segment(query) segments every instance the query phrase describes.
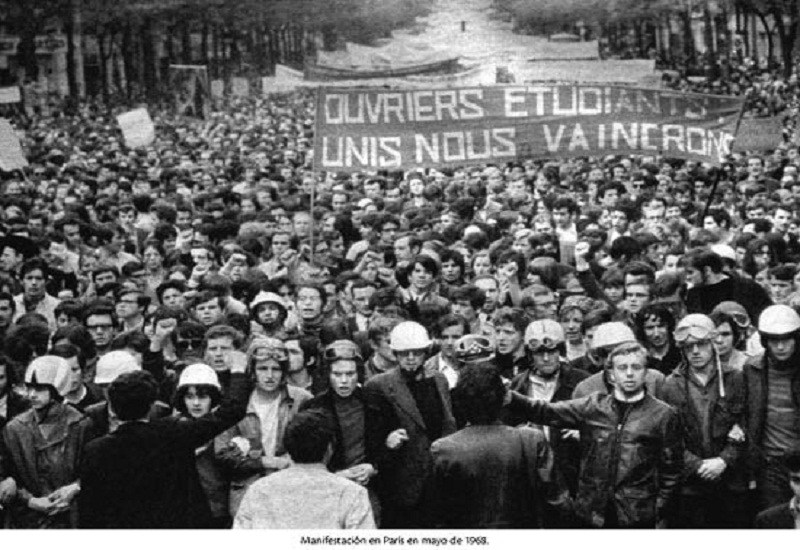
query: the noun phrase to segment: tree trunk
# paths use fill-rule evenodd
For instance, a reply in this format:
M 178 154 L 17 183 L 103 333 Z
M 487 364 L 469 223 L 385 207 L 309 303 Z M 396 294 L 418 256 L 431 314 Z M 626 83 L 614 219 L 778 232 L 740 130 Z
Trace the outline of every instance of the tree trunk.
M 774 29 L 770 29 L 768 23 L 766 15 L 760 12 L 757 12 L 757 16 L 764 28 L 767 40 L 767 68 L 771 70 L 774 66 Z M 779 18 L 775 18 L 777 23 Z
M 102 88 L 101 86 L 102 95 L 105 101 L 107 101 L 109 96 L 107 67 L 106 60 L 107 57 L 105 43 L 105 34 L 98 34 L 97 39 L 99 59 L 99 69 Z
M 794 10 L 791 14 L 788 29 L 781 17 L 774 17 L 779 37 L 781 49 L 781 55 L 783 67 L 783 74 L 785 78 L 790 78 L 793 71 L 793 57 L 798 28 L 798 13 Z
M 157 97 L 159 77 L 158 76 L 159 71 L 157 64 L 153 32 L 153 22 L 151 18 L 147 17 L 143 20 L 141 36 L 143 49 L 144 82 L 148 97 L 153 98 Z
M 69 93 L 69 97 L 77 98 L 79 94 L 77 79 L 75 54 L 76 56 L 75 39 L 74 15 L 71 3 L 62 15 L 67 43 L 67 52 L 66 56 L 67 70 L 67 78 Z
M 134 44 L 131 27 L 130 23 L 126 23 L 122 33 L 121 54 L 127 78 L 127 88 L 126 92 L 129 100 L 133 98 L 135 94 L 135 85 L 140 83 L 136 69 L 134 48 Z
M 203 64 L 209 65 L 209 37 L 210 31 L 209 26 L 207 22 L 205 22 L 202 27 L 201 42 L 201 48 L 202 52 L 201 56 L 201 60 Z
M 189 23 L 186 21 L 179 22 L 181 45 L 181 60 L 183 64 L 192 64 L 192 53 L 190 29 Z
M 684 42 L 684 52 L 686 68 L 688 69 L 695 64 L 695 57 L 696 53 L 695 48 L 691 18 L 691 15 L 688 11 L 681 13 L 684 30 L 683 28 Z

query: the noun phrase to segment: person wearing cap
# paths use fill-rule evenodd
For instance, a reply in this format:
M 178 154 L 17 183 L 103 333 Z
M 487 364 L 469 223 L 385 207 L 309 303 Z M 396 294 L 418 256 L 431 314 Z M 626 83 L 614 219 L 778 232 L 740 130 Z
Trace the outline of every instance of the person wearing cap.
M 448 382 L 448 387 L 452 390 L 457 383 L 460 366 L 455 353 L 455 344 L 461 338 L 470 333 L 468 320 L 457 314 L 449 314 L 437 320 L 433 330 L 433 336 L 441 349 L 438 353 L 426 361 L 424 367 L 428 373 L 438 372 L 444 375 Z
M 329 388 L 301 405 L 300 411 L 318 409 L 326 412 L 333 421 L 334 431 L 333 452 L 327 465 L 329 470 L 360 485 L 368 488 L 377 523 L 379 516 L 378 499 L 370 482 L 378 472 L 368 454 L 368 447 L 366 443 L 366 434 L 371 425 L 368 412 L 368 392 L 358 382 L 358 374 L 363 362 L 359 347 L 351 340 L 336 340 L 324 348 L 322 356 L 329 379 Z
M 595 328 L 587 355 L 589 361 L 593 366 L 592 375 L 577 384 L 572 395 L 573 399 L 587 396 L 593 393 L 609 394 L 613 393 L 614 386 L 613 377 L 608 360 L 610 354 L 618 345 L 637 341 L 631 328 L 625 324 L 617 321 L 602 323 Z M 648 368 L 645 374 L 645 388 L 648 393 L 658 398 L 663 384 L 666 378 L 664 374 L 655 369 Z
M 434 441 L 455 431 L 456 423 L 453 415 L 448 384 L 443 374 L 425 371 L 424 364 L 432 343 L 424 326 L 412 321 L 404 321 L 395 326 L 390 335 L 389 344 L 399 363 L 399 368 L 374 376 L 367 381 L 366 388 L 374 398 L 370 405 L 370 415 L 374 415 L 375 429 L 368 432 L 368 443 L 375 459 L 379 475 L 376 481 L 382 508 L 382 526 L 388 528 L 425 527 L 429 520 L 424 493 L 431 467 L 430 445 Z
M 774 305 L 765 309 L 758 319 L 758 331 L 765 349 L 764 357 L 745 363 L 744 374 L 747 391 L 746 428 L 750 474 L 755 482 L 756 510 L 760 511 L 787 501 L 791 498 L 787 470 L 781 459 L 787 450 L 800 444 L 800 366 L 800 315 L 791 307 L 784 305 Z
M 2 462 L 8 465 L 17 485 L 17 497 L 9 506 L 11 525 L 17 528 L 73 528 L 77 526 L 77 508 L 75 499 L 81 488 L 78 471 L 82 450 L 88 435 L 89 421 L 83 414 L 64 402 L 63 398 L 70 386 L 70 366 L 63 358 L 51 355 L 44 355 L 33 360 L 25 371 L 25 385 L 32 408 L 11 420 L 5 427 L 2 434 Z
M 261 291 L 256 296 L 250 304 L 249 309 L 251 318 L 253 322 L 255 333 L 260 333 L 267 337 L 272 337 L 280 339 L 284 339 L 286 334 L 284 323 L 286 322 L 288 311 L 282 298 L 277 293 Z
M 217 437 L 214 444 L 216 457 L 231 476 L 230 499 L 230 512 L 234 516 L 247 489 L 254 481 L 289 466 L 290 462 L 283 444 L 283 438 L 287 423 L 299 410 L 302 404 L 313 397 L 306 390 L 288 385 L 286 380 L 289 367 L 289 355 L 284 343 L 274 338 L 257 337 L 251 342 L 246 355 L 248 373 L 255 386 L 249 397 L 245 416 L 236 424 Z M 231 349 L 228 354 L 231 365 L 240 353 Z
M 553 527 L 548 521 L 555 511 L 564 512 L 570 504 L 569 496 L 556 470 L 557 460 L 541 430 L 508 427 L 499 421 L 505 392 L 504 384 L 496 368 L 490 364 L 466 365 L 453 394 L 454 406 L 465 414 L 465 426 L 455 433 L 437 440 L 432 444 L 433 470 L 431 475 L 433 524 L 438 528 L 460 529 Z
M 674 337 L 683 354 L 683 359 L 676 369 L 668 376 L 661 393 L 661 399 L 675 408 L 681 416 L 684 432 L 684 481 L 681 487 L 673 526 L 679 528 L 735 528 L 748 525 L 747 508 L 747 481 L 744 457 L 747 447 L 743 439 L 732 437 L 733 433 L 740 432 L 744 425 L 745 391 L 743 373 L 722 364 L 715 343 L 717 338 L 716 325 L 710 317 L 700 314 L 690 314 L 683 318 L 674 329 Z
M 599 528 L 643 528 L 666 527 L 672 514 L 675 496 L 679 486 L 683 462 L 683 446 L 679 415 L 673 408 L 650 395 L 645 389 L 645 374 L 647 370 L 647 350 L 636 341 L 618 345 L 608 356 L 614 384 L 613 392 L 607 395 L 597 392 L 586 397 L 553 403 L 540 399 L 532 399 L 514 391 L 509 392 L 507 408 L 532 422 L 562 429 L 576 429 L 580 431 L 581 455 L 575 509 L 577 520 L 581 526 Z
M 690 286 L 686 298 L 686 306 L 689 313 L 702 313 L 707 315 L 720 303 L 726 301 L 737 301 L 743 305 L 751 319 L 757 318 L 762 311 L 773 303 L 765 289 L 755 281 L 724 271 L 722 261 L 719 255 L 707 249 L 700 248 L 688 251 L 684 257 L 687 281 Z
M 556 402 L 570 399 L 575 388 L 580 382 L 589 377 L 587 372 L 571 366 L 565 359 L 566 339 L 564 331 L 560 324 L 548 319 L 532 321 L 526 329 L 524 340 L 526 348 L 529 367 L 511 380 L 510 389 L 533 399 L 539 399 L 549 402 Z M 574 436 L 561 431 L 544 428 L 547 438 L 551 445 L 559 467 L 572 494 L 576 492 L 579 449 Z M 517 426 L 526 424 L 527 420 L 523 415 L 515 415 L 509 412 L 502 417 L 506 425 Z
M 174 398 L 174 407 L 179 416 L 188 420 L 206 417 L 219 405 L 222 399 L 222 388 L 216 373 L 210 366 L 202 363 L 196 363 L 186 367 L 181 373 Z M 221 529 L 230 527 L 232 521 L 229 512 L 229 480 L 215 456 L 213 439 L 209 439 L 195 450 L 197 470 L 200 482 L 209 506 L 211 521 L 208 526 Z
M 209 526 L 211 515 L 198 477 L 196 449 L 243 418 L 250 388 L 244 356 L 233 360 L 230 389 L 219 406 L 208 414 L 200 417 L 174 416 L 152 420 L 149 415 L 158 393 L 157 382 L 145 371 L 128 372 L 117 377 L 108 388 L 109 405 L 122 424 L 115 432 L 89 442 L 85 448 L 81 464 L 79 506 L 80 527 L 92 529 L 112 528 L 123 529 L 161 528 L 186 529 Z

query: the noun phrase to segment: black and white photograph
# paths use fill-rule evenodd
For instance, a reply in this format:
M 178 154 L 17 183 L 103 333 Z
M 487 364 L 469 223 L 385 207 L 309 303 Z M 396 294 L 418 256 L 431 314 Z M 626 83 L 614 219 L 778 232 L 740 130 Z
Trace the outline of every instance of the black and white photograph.
M 54 543 L 79 547 L 266 544 L 286 549 L 334 548 L 411 550 L 631 544 L 736 544 L 734 529 L 758 545 L 800 522 L 800 2 L 782 0 L 0 0 L 0 528 L 7 545 L 32 541 L 18 530 L 61 530 Z

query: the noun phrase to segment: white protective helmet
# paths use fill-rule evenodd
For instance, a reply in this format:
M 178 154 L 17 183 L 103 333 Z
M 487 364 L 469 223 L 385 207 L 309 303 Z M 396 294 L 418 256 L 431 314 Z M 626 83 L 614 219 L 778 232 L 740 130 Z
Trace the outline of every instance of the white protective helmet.
M 549 349 L 553 349 L 565 343 L 566 340 L 564 331 L 561 325 L 556 321 L 549 319 L 539 319 L 531 322 L 527 327 L 524 336 L 524 341 L 526 346 L 533 350 L 543 347 Z
M 770 306 L 763 310 L 759 318 L 758 325 L 758 330 L 761 334 L 769 336 L 785 336 L 800 330 L 800 316 L 791 306 L 780 304 Z
M 284 318 L 286 315 L 288 310 L 282 297 L 275 293 L 271 292 L 262 291 L 258 293 L 250 304 L 249 308 L 251 312 L 255 314 L 259 305 L 267 303 L 272 303 L 277 305 L 283 312 Z
M 95 378 L 95 384 L 110 384 L 120 375 L 126 373 L 141 370 L 141 366 L 135 357 L 129 352 L 122 350 L 116 350 L 107 353 L 100 357 L 97 363 Z
M 195 363 L 184 368 L 179 378 L 178 388 L 190 386 L 199 386 L 203 385 L 216 387 L 220 392 L 222 388 L 216 373 L 210 366 L 202 363 Z
M 594 333 L 591 342 L 591 349 L 607 348 L 621 344 L 636 341 L 635 335 L 629 326 L 621 322 L 609 322 L 598 325 Z
M 390 347 L 392 351 L 403 351 L 428 348 L 433 343 L 429 338 L 427 330 L 419 323 L 412 321 L 403 321 L 393 328 L 390 334 Z
M 25 383 L 27 384 L 51 386 L 61 398 L 69 392 L 71 383 L 70 374 L 71 368 L 68 362 L 63 358 L 52 355 L 44 355 L 35 359 L 31 362 L 26 370 L 25 377 Z

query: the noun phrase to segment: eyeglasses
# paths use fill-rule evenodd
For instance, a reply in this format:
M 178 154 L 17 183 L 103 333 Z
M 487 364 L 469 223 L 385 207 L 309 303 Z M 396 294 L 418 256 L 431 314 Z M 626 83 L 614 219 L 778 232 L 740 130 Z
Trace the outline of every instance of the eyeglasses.
M 87 330 L 92 331 L 108 331 L 113 329 L 113 325 L 111 324 L 101 324 L 97 325 L 87 325 Z

